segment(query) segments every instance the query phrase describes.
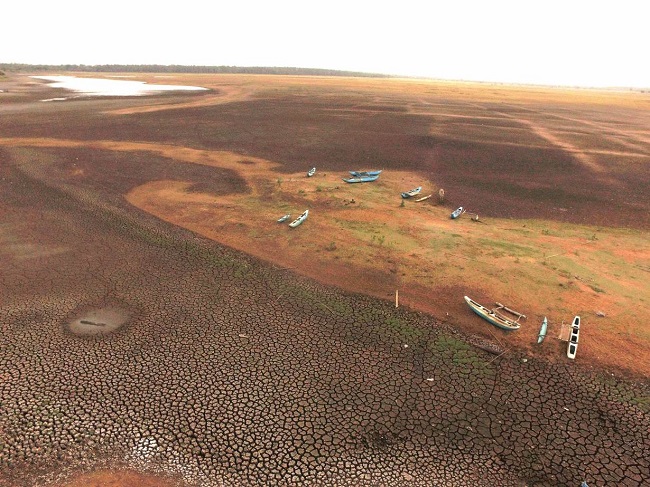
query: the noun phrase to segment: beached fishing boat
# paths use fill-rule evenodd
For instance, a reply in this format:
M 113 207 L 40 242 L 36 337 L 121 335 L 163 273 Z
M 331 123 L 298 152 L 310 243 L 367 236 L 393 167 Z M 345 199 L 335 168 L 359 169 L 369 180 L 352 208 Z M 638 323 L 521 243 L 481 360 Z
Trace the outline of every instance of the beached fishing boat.
M 420 192 L 422 188 L 421 186 L 408 191 L 404 192 L 401 193 L 401 197 L 407 199 L 405 198 L 410 198 L 420 193 Z
M 315 174 L 316 170 L 316 168 L 315 167 L 311 168 L 307 173 L 307 176 L 310 177 L 311 177 Z
M 288 214 L 285 214 L 276 221 L 279 223 L 281 223 L 287 221 L 290 217 L 292 215 Z
M 424 196 L 415 200 L 417 202 L 425 201 L 426 200 L 432 197 L 432 194 L 428 194 L 430 195 Z
M 382 171 L 383 170 L 377 170 L 373 171 L 349 171 L 350 174 L 355 177 L 374 176 L 379 176 Z
M 343 178 L 343 180 L 347 183 L 357 183 L 370 182 L 374 181 L 379 178 L 378 174 L 373 176 L 362 176 L 350 178 Z
M 302 223 L 307 219 L 309 210 L 305 210 L 301 215 L 289 224 L 290 227 L 294 228 L 298 226 Z
M 568 344 L 567 353 L 567 357 L 574 360 L 576 355 L 578 344 L 580 325 L 580 316 L 575 316 L 571 326 L 571 330 Z
M 459 217 L 464 211 L 464 209 L 462 206 L 458 208 L 451 213 L 451 219 L 455 219 Z
M 520 324 L 507 318 L 500 314 L 479 304 L 467 296 L 463 297 L 471 309 L 478 315 L 490 323 L 505 330 L 515 330 L 520 328 Z
M 547 317 L 544 317 L 543 321 L 541 325 L 537 343 L 541 343 L 544 339 L 546 335 L 548 322 L 547 321 Z

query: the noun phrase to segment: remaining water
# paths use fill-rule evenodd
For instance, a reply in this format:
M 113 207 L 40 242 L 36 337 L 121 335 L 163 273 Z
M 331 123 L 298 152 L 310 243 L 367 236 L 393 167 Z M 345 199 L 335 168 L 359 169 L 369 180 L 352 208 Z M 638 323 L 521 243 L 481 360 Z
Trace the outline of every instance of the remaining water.
M 80 78 L 72 76 L 32 76 L 32 78 L 43 79 L 51 82 L 50 86 L 56 88 L 63 88 L 85 96 L 138 96 L 149 95 L 169 91 L 190 91 L 207 90 L 207 88 L 192 86 L 170 85 L 151 85 L 141 81 L 89 78 Z

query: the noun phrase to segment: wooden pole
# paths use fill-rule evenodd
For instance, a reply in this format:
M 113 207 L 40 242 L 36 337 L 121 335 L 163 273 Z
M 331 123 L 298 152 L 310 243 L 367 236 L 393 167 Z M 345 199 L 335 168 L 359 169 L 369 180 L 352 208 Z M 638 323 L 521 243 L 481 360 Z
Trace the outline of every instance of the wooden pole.
M 396 288 L 395 295 L 395 307 L 398 308 L 399 304 L 398 290 Z
M 525 315 L 513 310 L 498 302 L 496 302 L 496 304 L 498 307 L 499 310 L 501 308 L 511 313 L 520 317 L 526 318 L 526 315 Z

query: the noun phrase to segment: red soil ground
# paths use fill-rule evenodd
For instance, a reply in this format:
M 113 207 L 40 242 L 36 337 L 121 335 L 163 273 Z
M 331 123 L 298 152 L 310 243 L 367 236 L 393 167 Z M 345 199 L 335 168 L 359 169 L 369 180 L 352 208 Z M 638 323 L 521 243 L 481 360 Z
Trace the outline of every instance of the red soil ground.
M 486 229 L 488 225 L 503 227 L 513 235 L 530 220 L 540 225 L 583 224 L 595 236 L 599 229 L 630 228 L 644 245 L 650 223 L 647 193 L 650 156 L 650 98 L 647 94 L 583 90 L 567 90 L 405 80 L 179 75 L 164 82 L 211 87 L 212 94 L 180 98 L 154 97 L 127 102 L 87 101 L 51 106 L 16 117 L 4 124 L 2 145 L 76 149 L 74 168 L 60 177 L 85 184 L 91 182 L 123 193 L 131 203 L 157 216 L 238 249 L 329 284 L 391 300 L 399 288 L 402 304 L 425 311 L 470 333 L 498 336 L 509 344 L 562 361 L 564 344 L 556 341 L 562 322 L 569 322 L 575 313 L 588 313 L 580 358 L 598 366 L 618 368 L 631 373 L 650 374 L 650 337 L 642 323 L 648 316 L 648 282 L 634 283 L 647 276 L 648 248 L 625 247 L 626 235 L 607 236 L 636 274 L 628 279 L 618 276 L 615 284 L 638 289 L 639 300 L 621 298 L 616 293 L 591 291 L 588 278 L 559 268 L 561 289 L 549 290 L 516 277 L 520 269 L 512 261 L 493 259 L 492 278 L 471 261 L 487 262 L 491 243 L 478 246 L 478 256 L 448 249 L 445 262 L 423 254 L 428 244 L 423 241 L 406 256 L 398 247 L 432 229 L 448 236 L 495 238 Z M 488 304 L 502 300 L 530 315 L 524 330 L 506 338 L 470 313 L 461 298 L 465 293 Z M 527 245 L 553 245 L 541 258 L 516 263 L 526 267 L 561 253 L 611 253 L 614 247 L 592 240 L 546 236 L 542 232 L 528 237 Z M 402 221 L 404 212 L 395 211 L 401 200 L 391 195 L 421 184 L 426 192 L 447 191 L 445 204 L 437 207 L 433 198 Z M 137 179 L 130 165 L 127 177 L 96 164 L 97 150 L 134 154 L 142 161 Z M 288 207 L 299 213 L 307 204 L 314 216 L 296 234 L 286 235 L 272 221 Z M 375 188 L 347 187 L 339 178 L 350 169 L 385 169 Z M 449 210 L 460 204 L 480 214 L 486 226 L 449 221 Z M 168 174 L 148 170 L 147 158 L 152 155 L 173 160 L 181 166 Z M 544 349 L 534 345 L 539 321 L 548 313 L 552 324 Z M 342 231 L 341 222 L 361 221 L 370 229 L 385 228 L 369 244 L 368 230 Z M 50 111 L 66 121 L 41 130 L 36 122 L 51 116 Z M 23 103 L 33 92 L 18 83 L 10 94 Z M 317 176 L 307 181 L 303 171 L 317 165 Z M 379 238 L 394 242 L 387 248 L 377 245 Z M 609 318 L 596 318 L 595 311 L 606 310 Z M 219 171 L 215 174 L 196 173 L 201 168 Z M 452 271 L 439 270 L 451 261 Z M 557 227 L 560 234 L 573 227 Z

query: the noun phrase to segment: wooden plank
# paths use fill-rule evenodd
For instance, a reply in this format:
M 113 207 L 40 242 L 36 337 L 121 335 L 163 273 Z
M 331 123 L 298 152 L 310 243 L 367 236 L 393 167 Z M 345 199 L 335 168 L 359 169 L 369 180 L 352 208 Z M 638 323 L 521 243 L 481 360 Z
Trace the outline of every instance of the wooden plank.
M 501 309 L 501 308 L 511 313 L 520 317 L 526 318 L 526 315 L 523 314 L 513 310 L 498 302 L 494 303 L 500 308 L 497 309 Z

